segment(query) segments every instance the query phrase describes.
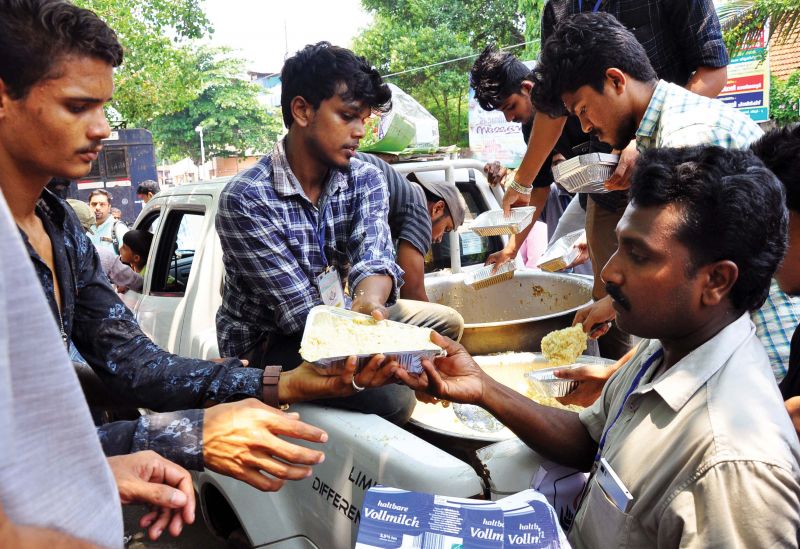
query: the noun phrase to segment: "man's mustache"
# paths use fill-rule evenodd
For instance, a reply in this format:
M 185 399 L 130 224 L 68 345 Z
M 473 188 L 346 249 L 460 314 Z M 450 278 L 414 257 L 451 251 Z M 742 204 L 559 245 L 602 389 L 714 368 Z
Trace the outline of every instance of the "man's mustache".
M 612 283 L 606 283 L 605 286 L 606 292 L 618 303 L 627 311 L 630 311 L 631 306 L 629 301 L 624 295 L 621 290 L 616 284 Z

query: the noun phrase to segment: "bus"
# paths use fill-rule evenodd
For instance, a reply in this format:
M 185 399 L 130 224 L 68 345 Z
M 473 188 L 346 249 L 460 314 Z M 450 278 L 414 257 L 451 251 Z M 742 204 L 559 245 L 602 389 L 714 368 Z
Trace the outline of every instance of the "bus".
M 93 163 L 90 173 L 77 181 L 77 191 L 74 198 L 88 202 L 89 194 L 96 189 L 107 189 L 113 197 L 112 206 L 122 210 L 122 219 L 130 226 L 142 209 L 141 201 L 136 197 L 136 189 L 141 182 L 149 179 L 157 181 L 158 176 L 152 135 L 147 129 L 115 129 L 108 138 L 103 140 L 103 149 Z

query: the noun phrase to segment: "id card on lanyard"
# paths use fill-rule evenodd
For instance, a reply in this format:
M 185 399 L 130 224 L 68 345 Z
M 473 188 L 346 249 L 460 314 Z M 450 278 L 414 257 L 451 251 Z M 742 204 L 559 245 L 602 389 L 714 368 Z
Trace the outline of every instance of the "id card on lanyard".
M 325 268 L 322 273 L 316 276 L 316 281 L 323 304 L 338 307 L 345 307 L 345 300 L 342 282 L 337 269 L 329 265 L 325 251 L 325 214 L 327 210 L 327 201 L 320 211 L 318 221 L 315 228 L 316 234 L 321 256 L 325 264 Z M 313 216 L 304 208 L 309 221 L 314 227 Z
M 590 478 L 581 496 L 582 500 L 590 483 L 595 480 L 599 486 L 620 511 L 627 514 L 634 501 L 634 497 L 608 462 L 602 455 L 608 433 L 613 427 L 621 415 L 631 394 L 637 389 L 645 373 L 655 362 L 663 357 L 663 347 L 646 360 L 638 371 L 626 393 L 618 410 L 612 421 L 604 431 L 599 442 Z

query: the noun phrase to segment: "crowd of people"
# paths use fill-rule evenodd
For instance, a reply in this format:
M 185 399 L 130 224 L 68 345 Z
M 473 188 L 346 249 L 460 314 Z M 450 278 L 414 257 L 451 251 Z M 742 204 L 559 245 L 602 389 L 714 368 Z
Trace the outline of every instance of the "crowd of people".
M 145 335 L 116 292 L 142 289 L 152 233 L 128 229 L 112 215 L 112 194 L 100 188 L 85 202 L 64 200 L 47 189 L 53 178 L 76 179 L 86 175 L 110 130 L 103 108 L 113 96 L 113 70 L 123 62 L 123 49 L 114 31 L 94 13 L 61 0 L 0 0 L 0 222 L 7 237 L 0 240 L 0 400 L 0 547 L 122 546 L 121 503 L 144 502 L 154 507 L 140 522 L 154 540 L 167 530 L 174 536 L 195 519 L 195 496 L 188 471 L 207 468 L 269 491 L 310 475 L 325 453 L 298 441 L 325 443 L 329 436 L 286 408 L 304 400 L 379 415 L 400 425 L 408 420 L 417 400 L 480 404 L 544 457 L 592 473 L 568 536 L 574 547 L 797 546 L 800 523 L 800 306 L 800 164 L 800 125 L 764 131 L 745 115 L 714 99 L 725 83 L 728 60 L 712 2 L 579 2 L 551 0 L 544 7 L 542 52 L 533 71 L 507 53 L 488 47 L 472 67 L 471 82 L 481 106 L 522 124 L 528 151 L 518 171 L 487 165 L 490 182 L 505 185 L 504 209 L 530 202 L 551 221 L 554 237 L 583 226 L 594 278 L 593 304 L 575 315 L 607 356 L 619 359 L 613 368 L 562 371 L 581 383 L 568 400 L 586 406 L 578 413 L 539 405 L 486 375 L 460 344 L 464 321 L 456 310 L 427 301 L 423 260 L 433 244 L 465 222 L 466 206 L 456 186 L 424 177 L 403 178 L 382 160 L 356 151 L 368 116 L 391 108 L 391 91 L 375 68 L 349 50 L 320 41 L 285 60 L 280 104 L 287 133 L 259 163 L 230 179 L 221 195 L 216 221 L 225 269 L 222 305 L 216 315 L 219 361 L 181 357 L 161 349 Z M 298 355 L 301 333 L 311 308 L 322 303 L 434 329 L 433 340 L 448 352 L 415 376 L 380 354 L 357 370 L 355 357 L 324 375 Z M 552 185 L 551 165 L 584 151 L 618 151 L 620 164 L 605 186 L 614 192 L 571 197 Z M 138 418 L 95 425 L 70 356 L 83 362 L 104 399 L 153 411 Z M 486 262 L 500 265 L 518 254 L 526 230 Z M 608 478 L 616 478 L 632 496 L 625 506 L 609 495 Z M 159 192 L 153 181 L 136 190 L 143 203 Z

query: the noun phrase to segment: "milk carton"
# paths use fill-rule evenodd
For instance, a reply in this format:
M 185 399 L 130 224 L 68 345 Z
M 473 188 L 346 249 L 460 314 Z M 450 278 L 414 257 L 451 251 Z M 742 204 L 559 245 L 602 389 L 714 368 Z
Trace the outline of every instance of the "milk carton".
M 504 530 L 503 512 L 496 502 L 447 497 L 377 486 L 369 489 L 365 495 L 357 541 L 355 549 L 494 549 L 503 547 Z
M 563 532 L 559 526 L 556 514 L 543 495 L 530 489 L 496 501 L 504 513 L 504 543 L 506 548 L 530 549 L 568 549 L 570 546 Z

